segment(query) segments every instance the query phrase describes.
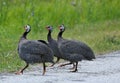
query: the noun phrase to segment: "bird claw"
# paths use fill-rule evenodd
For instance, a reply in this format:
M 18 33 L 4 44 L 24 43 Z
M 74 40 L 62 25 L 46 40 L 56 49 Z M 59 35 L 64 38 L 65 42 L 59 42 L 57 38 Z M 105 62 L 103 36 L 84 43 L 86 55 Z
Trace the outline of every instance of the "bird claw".
M 72 71 L 69 72 L 77 72 L 79 70 L 76 69 Z
M 48 67 L 52 67 L 56 64 L 53 64 Z
M 62 64 L 57 67 L 62 67 L 66 65 Z
M 46 71 L 43 71 L 42 75 L 44 76 Z
M 20 75 L 24 73 L 21 71 L 19 71 L 14 73 L 17 75 Z
M 72 68 L 68 68 L 71 70 L 75 69 L 74 68 L 73 66 Z

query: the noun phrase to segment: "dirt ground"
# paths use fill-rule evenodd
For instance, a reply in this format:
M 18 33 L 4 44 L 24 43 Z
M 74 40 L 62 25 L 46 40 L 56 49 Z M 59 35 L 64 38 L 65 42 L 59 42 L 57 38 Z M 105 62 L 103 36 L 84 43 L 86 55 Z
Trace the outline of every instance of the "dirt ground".
M 24 71 L 24 74 L 22 75 L 16 75 L 13 73 L 1 73 L 0 76 L 0 83 L 120 83 L 120 51 L 116 51 L 116 52 L 111 53 L 99 56 L 93 61 L 85 61 L 79 62 L 78 68 L 78 72 L 74 73 L 73 72 L 69 72 L 72 65 L 70 65 L 63 67 L 57 67 L 62 63 L 57 64 L 53 67 L 48 67 L 45 75 L 43 77 L 42 74 L 42 65 L 38 66 L 29 66 L 33 68 L 32 69 Z

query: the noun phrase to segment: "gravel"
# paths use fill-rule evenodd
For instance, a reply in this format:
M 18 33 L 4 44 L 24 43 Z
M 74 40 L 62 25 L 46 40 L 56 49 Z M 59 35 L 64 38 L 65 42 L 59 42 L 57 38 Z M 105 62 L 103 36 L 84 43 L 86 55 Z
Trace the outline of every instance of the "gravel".
M 0 76 L 0 83 L 119 83 L 120 81 L 120 51 L 117 51 L 115 52 L 103 55 L 99 55 L 94 61 L 83 61 L 79 62 L 78 68 L 78 72 L 74 73 L 72 71 L 71 73 L 69 68 L 73 67 L 71 66 L 73 65 L 69 65 L 64 67 L 57 67 L 62 63 L 57 64 L 53 67 L 47 67 L 47 71 L 45 75 L 43 77 L 42 74 L 42 64 L 41 66 L 35 65 L 37 66 L 31 66 L 30 70 L 26 70 L 22 75 L 16 75 L 13 73 L 1 73 Z

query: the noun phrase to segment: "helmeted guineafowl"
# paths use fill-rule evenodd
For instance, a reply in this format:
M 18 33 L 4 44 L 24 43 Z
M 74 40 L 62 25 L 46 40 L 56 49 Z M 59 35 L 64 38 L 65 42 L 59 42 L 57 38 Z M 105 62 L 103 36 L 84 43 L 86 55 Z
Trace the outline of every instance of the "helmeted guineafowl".
M 95 59 L 95 56 L 93 52 L 90 47 L 85 44 L 85 43 L 73 40 L 68 40 L 63 38 L 62 35 L 65 30 L 65 29 L 64 25 L 60 25 L 62 26 L 59 26 L 60 31 L 58 35 L 58 47 L 61 54 L 64 59 L 70 61 L 70 63 L 74 64 L 75 63 L 76 63 L 75 68 L 76 69 L 72 71 L 74 72 L 78 71 L 77 70 L 78 61 L 80 61 L 84 59 L 86 60 L 90 60 Z
M 31 31 L 31 27 L 28 25 L 27 25 L 24 27 L 25 31 L 21 37 L 19 41 L 18 48 L 18 53 L 21 59 L 25 61 L 26 62 L 26 66 L 16 73 L 17 74 L 23 73 L 23 71 L 30 65 L 28 64 L 39 63 L 43 63 L 43 75 L 45 74 L 46 70 L 45 62 L 49 62 L 54 63 L 53 60 L 53 51 L 48 47 L 47 43 L 43 40 L 27 40 L 26 35 L 27 37 L 27 34 Z
M 54 56 L 58 58 L 57 59 L 56 63 L 60 60 L 61 56 L 58 48 L 58 44 L 57 41 L 52 38 L 51 34 L 53 29 L 52 26 L 47 26 L 46 29 L 47 27 L 48 31 L 47 37 L 48 43 L 50 47 L 53 51 L 54 52 Z M 53 63 L 52 67 L 54 65 Z

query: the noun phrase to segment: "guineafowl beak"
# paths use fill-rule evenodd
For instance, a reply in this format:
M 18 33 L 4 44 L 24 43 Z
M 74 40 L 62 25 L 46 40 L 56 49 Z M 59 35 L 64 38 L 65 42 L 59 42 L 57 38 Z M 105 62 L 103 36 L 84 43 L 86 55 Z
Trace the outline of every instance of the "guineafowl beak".
M 24 26 L 24 30 L 26 30 L 26 26 Z
M 65 31 L 64 25 L 63 24 L 59 26 L 60 31 Z
M 44 27 L 48 30 L 49 30 L 48 27 L 49 26 Z
M 61 26 L 61 24 L 58 28 L 60 28 L 58 29 L 62 31 Z
M 46 28 L 48 31 L 52 31 L 52 27 L 51 26 L 47 26 Z

